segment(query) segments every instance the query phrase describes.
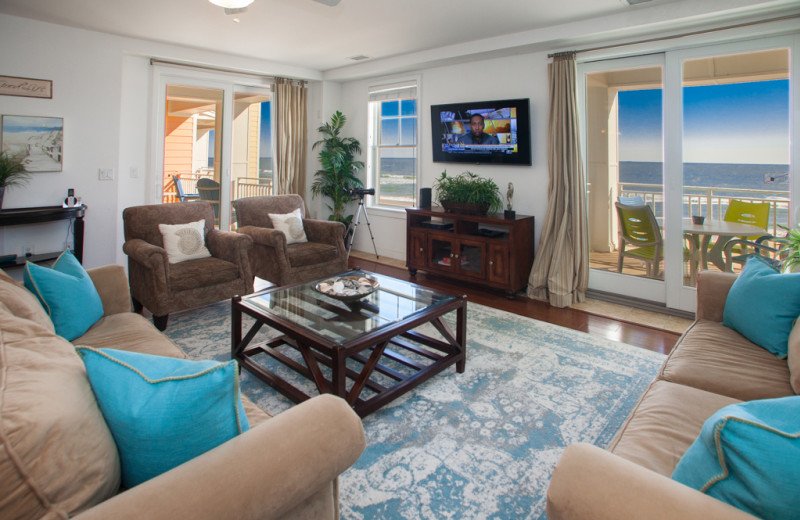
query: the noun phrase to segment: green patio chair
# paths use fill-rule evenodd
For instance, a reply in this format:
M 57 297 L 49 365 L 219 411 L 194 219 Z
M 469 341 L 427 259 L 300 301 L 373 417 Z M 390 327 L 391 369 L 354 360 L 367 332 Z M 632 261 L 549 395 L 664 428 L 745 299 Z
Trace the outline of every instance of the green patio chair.
M 622 272 L 624 258 L 629 257 L 644 261 L 647 267 L 647 276 L 651 278 L 658 278 L 660 273 L 660 264 L 663 259 L 663 238 L 655 216 L 650 206 L 644 205 L 635 206 L 622 204 L 616 201 L 615 205 L 619 219 L 619 241 L 618 272 Z
M 761 203 L 751 202 L 747 202 L 736 199 L 731 199 L 725 213 L 723 220 L 729 222 L 736 222 L 754 225 L 764 229 L 766 235 L 769 219 L 769 212 L 772 205 L 768 202 Z M 752 241 L 764 235 L 756 235 L 748 237 L 739 237 L 743 240 Z

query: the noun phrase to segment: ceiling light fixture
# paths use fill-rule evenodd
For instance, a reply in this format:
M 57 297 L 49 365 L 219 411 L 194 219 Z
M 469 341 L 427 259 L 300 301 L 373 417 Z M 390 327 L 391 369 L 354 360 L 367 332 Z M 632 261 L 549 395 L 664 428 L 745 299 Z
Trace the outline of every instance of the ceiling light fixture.
M 244 12 L 249 5 L 253 3 L 254 0 L 208 0 L 213 4 L 224 8 L 225 14 L 229 15 L 236 14 Z

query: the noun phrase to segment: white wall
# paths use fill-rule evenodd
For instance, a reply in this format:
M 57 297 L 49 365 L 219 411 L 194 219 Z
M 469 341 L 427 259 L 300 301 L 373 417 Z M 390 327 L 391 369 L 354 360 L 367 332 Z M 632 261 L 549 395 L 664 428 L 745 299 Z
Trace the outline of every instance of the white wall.
M 150 57 L 197 63 L 273 75 L 316 80 L 321 78 L 321 72 L 284 64 L 227 55 L 76 29 L 0 14 L 0 75 L 53 80 L 53 99 L 42 99 L 0 96 L 0 114 L 64 117 L 64 155 L 62 172 L 33 174 L 31 182 L 25 187 L 7 190 L 4 203 L 5 208 L 58 205 L 64 200 L 68 188 L 73 188 L 87 206 L 84 264 L 89 267 L 113 263 L 127 264 L 121 249 L 123 241 L 121 213 L 126 206 L 148 203 L 148 188 L 160 174 L 151 171 L 152 91 Z M 23 253 L 25 246 L 33 246 L 35 252 L 57 251 L 63 248 L 67 230 L 67 221 L 39 225 L 0 228 L 0 253 Z M 114 181 L 98 181 L 98 168 L 114 168 L 116 173 Z
M 546 53 L 539 52 L 433 68 L 393 78 L 420 77 L 419 110 L 420 139 L 419 143 L 420 187 L 431 187 L 434 180 L 446 169 L 449 175 L 469 171 L 494 180 L 505 198 L 507 184 L 512 181 L 515 187 L 514 208 L 518 214 L 534 215 L 536 219 L 536 240 L 537 244 L 546 210 L 548 182 L 547 161 L 547 122 L 548 104 L 547 67 L 548 59 Z M 458 163 L 434 163 L 432 159 L 432 146 L 430 106 L 436 104 L 529 97 L 531 110 L 532 148 L 532 166 L 492 165 Z M 368 209 L 379 255 L 405 260 L 405 212 L 376 209 Z M 369 86 L 384 83 L 384 77 L 343 83 L 340 108 L 348 117 L 347 134 L 360 140 L 365 150 L 367 142 L 367 94 Z M 371 252 L 373 248 L 363 219 L 356 236 L 354 249 Z
M 0 71 L 5 75 L 53 80 L 53 99 L 43 99 L 0 96 L 0 114 L 62 117 L 64 121 L 63 172 L 34 173 L 28 186 L 7 191 L 4 207 L 46 206 L 61 204 L 69 187 L 89 206 L 86 216 L 85 259 L 88 266 L 114 261 L 111 246 L 114 235 L 113 217 L 118 209 L 116 182 L 98 180 L 98 168 L 117 168 L 122 64 L 117 46 L 111 45 L 109 36 L 85 31 L 77 31 L 55 25 L 40 24 L 17 18 L 0 16 L 0 46 L 6 50 L 0 55 Z M 0 229 L 0 252 L 22 254 L 25 246 L 33 246 L 35 252 L 57 251 L 63 248 L 66 235 L 67 221 L 55 223 Z

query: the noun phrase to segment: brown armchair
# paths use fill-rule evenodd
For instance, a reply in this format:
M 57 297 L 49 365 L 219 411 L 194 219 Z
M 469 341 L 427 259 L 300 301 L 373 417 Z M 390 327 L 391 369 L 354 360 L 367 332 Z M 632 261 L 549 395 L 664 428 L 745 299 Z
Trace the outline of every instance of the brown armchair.
M 169 313 L 196 307 L 240 295 L 253 293 L 253 277 L 248 256 L 252 246 L 252 240 L 249 236 L 214 229 L 214 213 L 211 203 L 204 201 L 127 207 L 123 212 L 125 242 L 122 249 L 128 256 L 128 273 L 134 308 L 138 313 L 145 307 L 152 312 L 154 323 L 159 330 L 165 330 Z M 212 256 L 173 264 L 169 263 L 158 224 L 181 224 L 198 221 L 205 218 L 205 244 Z
M 239 233 L 245 234 L 252 237 L 254 245 L 250 253 L 250 262 L 254 275 L 280 286 L 309 281 L 344 272 L 347 268 L 347 253 L 344 243 L 345 226 L 339 222 L 315 220 L 305 218 L 305 208 L 303 200 L 299 195 L 287 195 L 248 197 L 233 201 Z M 283 232 L 274 229 L 268 214 L 287 214 L 299 208 L 303 217 L 303 227 L 309 242 L 288 244 Z

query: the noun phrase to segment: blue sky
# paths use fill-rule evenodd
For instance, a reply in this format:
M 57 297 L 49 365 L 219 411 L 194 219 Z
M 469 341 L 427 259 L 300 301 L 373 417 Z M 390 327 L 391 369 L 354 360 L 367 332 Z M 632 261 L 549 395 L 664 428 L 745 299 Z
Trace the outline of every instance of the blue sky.
M 690 87 L 684 87 L 684 162 L 771 164 L 788 164 L 789 150 L 789 80 L 769 81 Z M 619 103 L 620 157 L 622 161 L 660 161 L 662 156 L 661 131 L 662 123 L 661 90 L 620 91 Z
M 271 102 L 263 102 L 261 105 L 261 120 L 262 128 L 260 140 L 260 156 L 263 157 L 272 156 L 272 145 L 271 141 L 272 139 L 271 116 Z

